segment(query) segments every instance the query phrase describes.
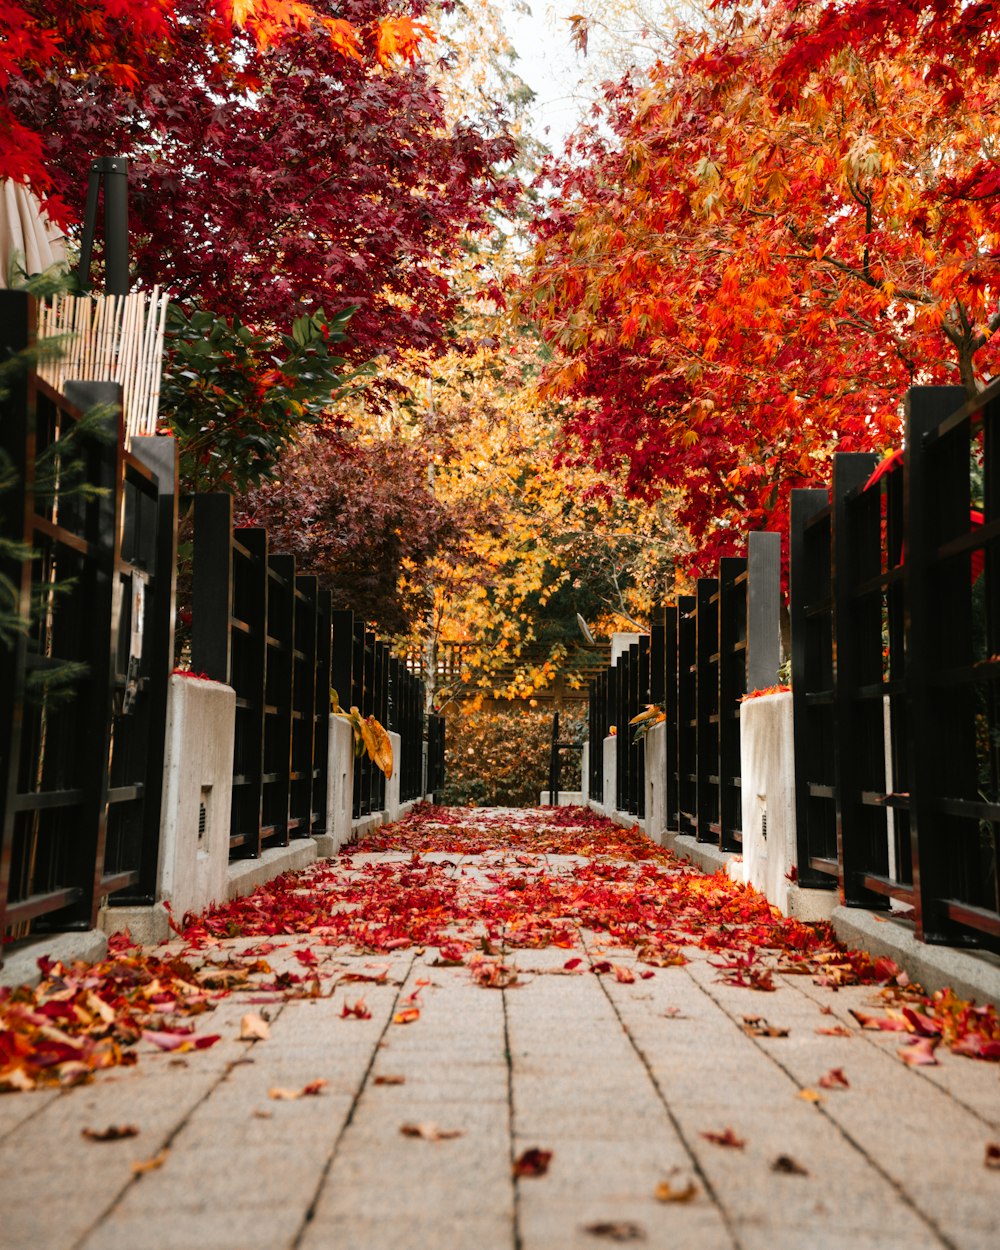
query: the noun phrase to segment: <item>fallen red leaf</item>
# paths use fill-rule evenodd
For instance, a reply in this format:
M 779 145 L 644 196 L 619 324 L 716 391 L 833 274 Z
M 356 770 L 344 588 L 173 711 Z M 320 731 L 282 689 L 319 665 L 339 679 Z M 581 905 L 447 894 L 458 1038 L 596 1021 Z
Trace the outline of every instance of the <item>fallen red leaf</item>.
M 351 1017 L 363 1020 L 372 1019 L 372 1014 L 366 1004 L 365 998 L 361 997 L 355 1003 L 350 1004 L 345 1000 L 340 1014 L 342 1019 Z
M 901 1017 L 874 1016 L 851 1008 L 850 1013 L 855 1017 L 864 1029 L 891 1031 L 908 1032 L 909 1028 L 905 1019 Z
M 552 1151 L 536 1148 L 530 1148 L 523 1151 L 513 1164 L 513 1172 L 516 1177 L 538 1177 L 546 1174 L 553 1155 Z
M 918 1038 L 898 1052 L 902 1061 L 910 1066 L 936 1066 L 939 1062 L 934 1053 L 939 1041 L 935 1038 Z
M 842 1068 L 837 1067 L 831 1070 L 819 1079 L 818 1083 L 820 1087 L 829 1089 L 840 1088 L 849 1088 L 850 1084 Z
M 728 1127 L 721 1132 L 702 1131 L 700 1135 L 714 1144 L 727 1147 L 742 1149 L 746 1145 L 745 1140 L 737 1137 L 732 1128 Z

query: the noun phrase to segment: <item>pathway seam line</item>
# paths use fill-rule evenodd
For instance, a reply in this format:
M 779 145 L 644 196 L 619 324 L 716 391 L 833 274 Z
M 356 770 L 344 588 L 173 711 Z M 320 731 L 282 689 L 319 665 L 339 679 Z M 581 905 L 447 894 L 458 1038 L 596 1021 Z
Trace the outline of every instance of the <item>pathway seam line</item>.
M 730 1238 L 734 1250 L 743 1250 L 739 1235 L 727 1209 L 722 1203 L 714 1186 L 705 1172 L 689 1139 L 675 1115 L 645 1053 L 636 1040 L 608 990 L 603 975 L 597 975 L 601 989 L 631 1046 L 639 1059 L 677 1137 L 687 1154 L 692 1168 L 703 1186 L 707 1195 L 715 1207 Z M 581 942 L 591 964 L 593 959 L 581 931 Z
M 320 1173 L 314 1192 L 297 1231 L 289 1244 L 289 1250 L 298 1250 L 315 1216 L 327 1180 L 335 1162 L 344 1138 L 351 1124 L 378 1057 L 379 1049 L 391 1025 L 402 993 L 413 971 L 417 953 L 413 952 L 386 1017 L 386 1021 L 373 1046 L 369 1060 L 363 1072 L 347 1113 L 337 1133 Z
M 960 1250 L 960 1248 L 937 1223 L 912 1197 L 907 1189 L 888 1172 L 878 1161 L 828 1109 L 825 1105 L 816 1102 L 815 1107 L 874 1171 L 886 1181 L 910 1210 L 920 1219 L 947 1250 Z M 746 1035 L 752 1044 L 764 1055 L 800 1090 L 805 1088 L 780 1059 L 765 1048 L 757 1037 Z M 746 1033 L 737 1022 L 734 1015 L 700 982 L 688 972 L 688 979 L 742 1032 Z
M 153 1157 L 171 1148 L 176 1139 L 188 1124 L 194 1114 L 230 1076 L 233 1070 L 247 1062 L 247 1057 L 261 1041 L 253 1038 L 243 1054 L 228 1063 L 220 1075 L 187 1110 L 179 1122 L 167 1133 Z M 124 1199 L 130 1190 L 142 1180 L 142 1173 L 134 1173 L 127 1179 L 104 1209 L 98 1214 L 77 1240 L 72 1243 L 71 1250 L 79 1250 L 111 1215 Z M 278 1019 L 287 1005 L 287 1001 L 279 1004 L 277 1010 L 272 1017 L 272 1022 Z

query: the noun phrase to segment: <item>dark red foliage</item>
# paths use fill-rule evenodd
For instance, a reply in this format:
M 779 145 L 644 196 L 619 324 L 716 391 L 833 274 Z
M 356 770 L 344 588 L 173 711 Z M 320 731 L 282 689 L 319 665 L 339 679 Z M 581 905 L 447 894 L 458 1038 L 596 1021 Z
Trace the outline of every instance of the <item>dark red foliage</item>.
M 348 608 L 386 634 L 405 633 L 427 610 L 424 581 L 429 562 L 437 558 L 460 560 L 469 526 L 477 519 L 467 513 L 461 516 L 438 501 L 427 484 L 427 460 L 421 448 L 394 438 L 361 444 L 335 431 L 321 431 L 284 457 L 276 480 L 266 482 L 246 496 L 240 507 L 240 524 L 268 527 L 272 549 L 296 555 L 300 571 L 318 574 L 321 585 L 332 590 L 335 608 Z M 401 593 L 398 579 L 408 565 L 408 589 Z
M 235 35 L 230 56 L 212 45 L 201 0 L 178 0 L 176 40 L 170 55 L 145 66 L 142 81 L 133 91 L 84 68 L 80 75 L 13 80 L 9 102 L 19 120 L 44 137 L 44 158 L 57 192 L 80 218 L 91 157 L 111 152 L 130 158 L 132 233 L 136 265 L 142 280 L 164 284 L 179 297 L 255 326 L 287 326 L 292 315 L 324 307 L 330 315 L 356 305 L 349 353 L 354 360 L 439 343 L 454 303 L 446 267 L 458 256 L 464 230 L 482 228 L 488 208 L 510 201 L 517 188 L 503 171 L 515 151 L 499 106 L 489 135 L 469 124 L 450 125 L 424 64 L 399 60 L 385 69 L 369 58 L 346 59 L 319 30 L 292 35 L 262 54 L 247 33 Z M 364 29 L 397 9 L 389 0 L 319 0 L 315 8 Z M 409 11 L 418 17 L 426 6 L 418 2 Z

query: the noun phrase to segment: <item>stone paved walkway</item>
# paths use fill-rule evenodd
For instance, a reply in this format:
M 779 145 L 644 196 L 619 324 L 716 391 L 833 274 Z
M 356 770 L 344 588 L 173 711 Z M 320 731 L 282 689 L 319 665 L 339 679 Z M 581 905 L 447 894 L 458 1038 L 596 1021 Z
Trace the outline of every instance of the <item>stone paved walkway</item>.
M 256 1002 L 250 990 L 222 999 L 198 1031 L 223 1034 L 213 1048 L 177 1056 L 142 1042 L 138 1065 L 101 1072 L 86 1086 L 0 1096 L 0 1245 L 6 1250 L 334 1250 L 580 1250 L 631 1241 L 672 1250 L 891 1250 L 995 1250 L 1000 1241 L 1000 1171 L 984 1165 L 987 1143 L 1000 1141 L 1000 1066 L 940 1051 L 938 1066 L 908 1067 L 899 1059 L 900 1034 L 862 1031 L 849 1009 L 880 1010 L 872 987 L 830 988 L 807 976 L 775 973 L 775 992 L 759 992 L 720 981 L 717 956 L 690 946 L 684 966 L 650 967 L 591 931 L 580 932 L 581 948 L 518 949 L 504 958 L 518 978 L 506 988 L 483 988 L 464 966 L 441 966 L 430 946 L 376 956 L 317 946 L 329 996 Z M 456 890 L 489 884 L 498 856 L 440 854 Z M 273 937 L 272 969 L 301 972 L 301 937 Z M 578 857 L 544 855 L 519 871 L 573 874 Z M 241 1018 L 248 1012 L 269 1015 L 267 1039 L 239 1041 Z M 546 1172 L 515 1176 L 515 1162 L 531 1149 L 552 1152 Z M 96 1143 L 81 1133 L 123 1123 L 139 1128 L 136 1136 Z M 260 945 L 259 938 L 235 938 L 211 947 L 214 960 Z M 344 858 L 344 873 L 403 856 L 388 853 Z M 298 1092 L 318 1079 L 326 1082 L 315 1095 L 275 1099 L 268 1091 Z M 746 1025 L 746 1017 L 763 1017 L 782 1037 Z M 370 1019 L 342 1015 L 363 996 Z M 826 1088 L 820 1078 L 838 1069 L 849 1083 Z M 420 1018 L 396 1024 L 414 1004 Z M 381 981 L 344 981 L 346 971 Z

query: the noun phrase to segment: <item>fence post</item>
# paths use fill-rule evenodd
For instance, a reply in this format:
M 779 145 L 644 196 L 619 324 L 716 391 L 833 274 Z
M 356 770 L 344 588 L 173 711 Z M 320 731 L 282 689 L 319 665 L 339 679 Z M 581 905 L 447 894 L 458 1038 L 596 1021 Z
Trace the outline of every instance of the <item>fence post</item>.
M 746 659 L 746 690 L 750 692 L 768 688 L 778 683 L 778 671 L 781 665 L 780 582 L 781 538 L 779 533 L 757 531 L 749 533 L 747 558 Z
M 178 449 L 176 439 L 162 436 L 136 436 L 131 441 L 132 454 L 155 473 L 157 481 L 156 519 L 155 581 L 152 612 L 147 608 L 146 634 L 152 658 L 150 663 L 147 720 L 148 727 L 143 804 L 143 851 L 140 864 L 140 881 L 125 901 L 152 903 L 156 896 L 166 740 L 167 705 L 171 672 L 173 667 L 177 571 L 178 505 Z
M 833 719 L 831 540 L 829 531 L 831 508 L 828 491 L 821 489 L 793 489 L 791 493 L 790 542 L 790 606 L 797 855 L 799 885 L 808 888 L 835 889 L 837 881 L 835 793 L 832 756 L 834 748 Z
M 678 831 L 684 835 L 695 836 L 697 832 L 697 777 L 698 771 L 697 738 L 698 711 L 697 704 L 697 597 L 692 595 L 678 596 L 677 610 L 678 614 L 678 699 Z
M 720 849 L 727 851 L 738 850 L 742 843 L 742 824 L 740 710 L 742 698 L 747 687 L 748 639 L 748 562 L 746 558 L 723 557 L 719 563 L 718 619 L 718 816 Z
M 9 394 L 0 413 L 0 468 L 4 457 L 15 470 L 12 482 L 0 496 L 0 523 L 3 533 L 18 542 L 30 544 L 33 536 L 33 499 L 36 453 L 35 428 L 35 370 L 26 370 L 8 377 Z M 0 718 L 0 903 L 0 935 L 6 930 L 5 915 L 9 894 L 17 814 L 12 801 L 18 790 L 18 767 L 23 726 L 23 691 L 27 660 L 27 635 L 19 634 L 0 648 L 0 687 L 8 701 Z M 34 345 L 37 311 L 34 299 L 21 292 L 0 291 L 1 350 L 5 361 Z M 24 621 L 29 620 L 31 605 L 31 560 L 17 559 L 0 565 L 0 569 L 9 579 L 16 599 L 11 606 Z
M 672 605 L 665 608 L 663 660 L 663 705 L 665 716 L 665 744 L 666 794 L 665 817 L 667 830 L 675 831 L 679 830 L 679 780 L 678 757 L 679 729 L 678 716 L 678 606 Z
M 942 783 L 942 749 L 947 749 L 949 764 L 960 772 L 949 776 L 948 793 L 975 793 L 975 743 L 969 739 L 975 712 L 951 706 L 941 720 L 931 679 L 938 647 L 950 647 L 946 666 L 957 669 L 971 664 L 971 611 L 968 587 L 958 586 L 959 579 L 968 577 L 966 560 L 956 560 L 948 567 L 931 567 L 943 540 L 969 528 L 969 445 L 967 432 L 959 429 L 957 437 L 936 442 L 933 466 L 924 445 L 925 436 L 963 404 L 965 393 L 958 387 L 918 387 L 908 392 L 904 462 L 904 563 L 907 608 L 905 620 L 908 710 L 912 728 L 910 735 L 910 815 L 914 915 L 917 937 L 933 943 L 962 941 L 943 904 L 950 891 L 958 848 L 948 836 L 952 831 L 947 813 L 935 809 L 935 801 L 947 793 Z M 954 655 L 955 644 L 965 638 L 970 655 Z M 964 687 L 963 698 L 971 696 L 971 686 Z
M 718 841 L 717 814 L 719 770 L 718 679 L 718 594 L 719 582 L 717 578 L 699 578 L 697 582 L 696 635 L 697 656 L 696 663 L 696 740 L 697 744 L 696 785 L 696 837 L 699 842 Z
M 313 836 L 329 832 L 327 824 L 329 769 L 330 692 L 332 680 L 332 617 L 331 594 L 330 590 L 318 590 L 316 600 L 316 654 L 314 700 L 314 749 L 313 753 L 311 831 Z
M 833 596 L 833 660 L 835 772 L 838 872 L 841 899 L 848 905 L 883 910 L 888 907 L 888 900 L 861 885 L 867 859 L 867 815 L 861 803 L 864 786 L 864 742 L 860 740 L 855 694 L 860 681 L 859 652 L 854 618 L 855 604 L 853 595 L 861 556 L 853 528 L 848 495 L 864 486 L 877 464 L 877 457 L 867 453 L 836 453 L 833 466 L 831 544 L 831 572 Z
M 192 597 L 191 663 L 193 672 L 202 673 L 211 680 L 231 685 L 231 620 L 233 616 L 233 500 L 228 493 L 195 494 L 193 515 L 194 527 Z
M 642 635 L 638 640 L 636 658 L 636 673 L 632 713 L 633 717 L 641 713 L 651 701 L 650 694 L 651 671 L 650 654 L 650 636 Z M 636 816 L 638 820 L 644 820 L 646 815 L 645 797 L 646 741 L 644 734 L 639 736 L 632 748 L 633 769 L 631 779 L 631 795 L 630 812 Z M 635 737 L 634 730 L 630 737 Z

